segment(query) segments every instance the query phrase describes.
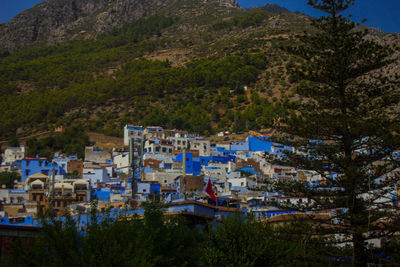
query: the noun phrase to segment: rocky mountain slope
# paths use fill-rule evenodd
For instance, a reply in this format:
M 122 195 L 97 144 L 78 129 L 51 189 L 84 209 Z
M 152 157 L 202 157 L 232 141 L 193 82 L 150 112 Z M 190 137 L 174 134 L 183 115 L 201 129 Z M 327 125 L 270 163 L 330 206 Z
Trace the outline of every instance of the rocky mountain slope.
M 248 9 L 251 10 L 255 9 L 267 11 L 273 13 L 278 13 L 276 14 L 283 13 L 289 13 L 291 12 L 287 9 L 278 5 L 274 4 L 266 4 L 262 6 L 258 6 L 251 8 Z
M 313 30 L 308 16 L 292 13 L 273 5 L 247 10 L 238 7 L 235 0 L 48 0 L 24 12 L 0 27 L 0 47 L 9 51 L 0 55 L 0 114 L 0 138 L 28 135 L 62 126 L 80 125 L 91 131 L 101 132 L 110 135 L 119 135 L 125 123 L 136 123 L 144 125 L 158 125 L 206 134 L 222 130 L 240 132 L 271 127 L 274 119 L 287 112 L 282 104 L 293 96 L 298 80 L 288 72 L 296 63 L 296 59 L 278 48 L 283 44 L 294 43 L 297 34 Z M 399 35 L 373 31 L 371 37 L 395 47 L 400 44 Z M 390 67 L 390 73 L 400 73 L 400 55 L 398 51 L 393 55 L 399 61 Z
M 99 34 L 121 27 L 125 23 L 132 22 L 140 18 L 164 11 L 171 13 L 179 9 L 179 5 L 189 4 L 196 1 L 198 5 L 207 5 L 209 1 L 226 8 L 238 8 L 237 0 L 212 0 L 214 1 L 202 0 L 189 1 L 183 0 L 77 0 L 47 0 L 23 12 L 15 17 L 10 21 L 4 24 L 0 25 L 0 48 L 3 50 L 13 50 L 33 44 L 54 44 L 73 39 L 86 39 L 95 37 Z

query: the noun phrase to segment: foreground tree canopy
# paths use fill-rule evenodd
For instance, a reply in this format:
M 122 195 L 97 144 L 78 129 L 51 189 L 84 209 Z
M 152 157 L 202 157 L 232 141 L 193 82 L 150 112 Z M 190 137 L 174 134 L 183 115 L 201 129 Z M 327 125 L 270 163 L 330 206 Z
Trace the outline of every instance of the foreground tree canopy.
M 146 202 L 144 206 L 145 212 L 143 217 L 121 218 L 117 221 L 111 219 L 105 214 L 97 214 L 93 212 L 80 216 L 90 216 L 91 222 L 83 232 L 78 229 L 74 220 L 68 216 L 62 227 L 55 219 L 47 218 L 43 220 L 43 227 L 39 234 L 30 242 L 15 242 L 12 251 L 3 258 L 3 262 L 8 266 L 160 266 L 242 266 L 248 267 L 259 266 L 319 266 L 333 262 L 331 254 L 335 252 L 337 256 L 344 253 L 340 250 L 328 245 L 315 245 L 310 242 L 310 238 L 297 238 L 289 237 L 286 233 L 290 226 L 282 228 L 272 228 L 254 220 L 252 216 L 245 218 L 239 214 L 226 218 L 220 223 L 197 225 L 190 224 L 184 217 L 163 217 L 163 206 L 156 202 Z

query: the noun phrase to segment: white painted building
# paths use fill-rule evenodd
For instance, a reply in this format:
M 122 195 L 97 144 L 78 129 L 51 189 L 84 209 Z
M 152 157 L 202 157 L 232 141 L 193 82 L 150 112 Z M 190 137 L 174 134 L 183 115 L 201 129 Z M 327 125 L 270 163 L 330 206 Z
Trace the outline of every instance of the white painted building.
M 165 138 L 171 141 L 173 146 L 174 146 L 174 150 L 180 150 L 187 149 L 189 146 L 188 134 L 186 131 L 168 130 L 165 131 Z
M 85 167 L 83 170 L 83 179 L 90 182 L 92 184 L 99 182 L 104 182 L 102 183 L 108 182 L 110 178 L 109 177 L 106 168 L 100 167 Z
M 182 175 L 182 171 L 173 171 L 169 172 L 167 171 L 161 172 L 158 171 L 154 172 L 144 173 L 144 181 L 158 182 L 161 186 L 169 186 L 174 183 L 175 179 L 180 176 Z
M 6 189 L 2 188 L 4 189 L 0 189 L 0 201 L 1 201 L 5 204 L 23 204 L 29 201 L 29 190 L 21 189 Z
M 210 142 L 211 141 L 198 138 L 197 138 L 193 140 L 190 140 L 190 149 L 199 151 L 199 156 L 210 156 Z
M 4 155 L 4 165 L 8 165 L 13 163 L 17 161 L 18 160 L 22 160 L 25 156 L 25 147 L 23 146 L 19 147 L 10 147 L 5 150 Z
M 233 171 L 234 171 L 236 164 L 232 162 L 224 163 L 217 163 L 211 162 L 206 166 L 202 166 L 202 174 L 207 177 L 212 177 L 216 178 L 220 180 L 225 180 L 229 176 L 227 175 Z
M 129 144 L 129 140 L 132 139 L 134 140 L 135 144 L 140 144 L 143 142 L 144 134 L 143 127 L 141 126 L 135 126 L 125 125 L 124 130 L 124 145 L 128 146 Z
M 250 188 L 255 188 L 257 187 L 257 183 L 256 179 L 249 177 L 242 177 L 238 178 L 234 178 L 228 179 L 229 184 L 230 182 L 231 187 L 241 187 L 249 189 Z
M 160 139 L 164 139 L 165 137 L 164 130 L 162 127 L 156 126 L 148 126 L 144 131 L 144 139 L 149 140 Z
M 129 156 L 129 152 L 125 152 L 123 153 L 113 157 L 113 161 L 116 166 L 116 169 L 118 173 L 123 173 L 127 174 L 129 173 L 130 163 Z
M 171 141 L 164 139 L 157 139 L 153 140 L 147 140 L 145 141 L 144 152 L 148 153 L 159 154 L 172 155 L 173 153 L 174 147 L 171 142 Z

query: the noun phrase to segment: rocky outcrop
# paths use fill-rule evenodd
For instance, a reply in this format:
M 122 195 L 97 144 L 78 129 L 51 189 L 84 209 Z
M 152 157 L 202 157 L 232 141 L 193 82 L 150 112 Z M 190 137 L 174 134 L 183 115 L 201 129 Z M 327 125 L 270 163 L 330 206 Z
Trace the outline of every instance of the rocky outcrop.
M 0 24 L 0 52 L 6 50 L 12 51 L 16 49 L 34 44 L 53 44 L 62 42 L 71 39 L 82 39 L 93 38 L 99 34 L 117 27 L 121 27 L 124 23 L 134 21 L 144 16 L 153 14 L 185 0 L 47 0 L 29 9 L 24 11 L 5 24 Z M 192 3 L 216 2 L 219 5 L 225 7 L 238 7 L 237 0 L 196 0 Z
M 217 2 L 223 6 L 230 7 L 239 7 L 237 0 L 217 0 Z
M 267 11 L 269 12 L 278 14 L 283 13 L 287 13 L 291 12 L 287 9 L 278 5 L 274 4 L 265 4 L 264 6 L 260 6 L 251 8 L 248 9 L 251 10 L 255 9 Z

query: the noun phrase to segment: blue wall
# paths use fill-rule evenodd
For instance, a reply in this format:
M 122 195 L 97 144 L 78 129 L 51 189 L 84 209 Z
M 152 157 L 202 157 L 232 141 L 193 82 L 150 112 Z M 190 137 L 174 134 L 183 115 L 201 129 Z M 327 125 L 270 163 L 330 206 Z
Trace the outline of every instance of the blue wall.
M 255 151 L 253 152 L 260 151 L 264 151 L 271 152 L 272 148 L 272 143 L 269 139 L 269 137 L 264 137 L 260 136 L 262 137 L 248 137 L 247 142 L 248 140 L 249 146 L 249 151 Z
M 45 158 L 34 158 L 30 159 L 25 159 L 21 160 L 21 181 L 24 182 L 26 178 L 34 174 L 41 173 L 47 175 L 51 175 L 54 169 L 56 175 L 63 175 L 65 174 L 65 170 L 61 167 L 56 164 L 57 163 L 52 163 L 48 162 Z
M 201 163 L 199 159 L 197 158 L 193 158 L 193 154 L 191 152 L 187 152 L 189 153 L 186 153 L 186 172 L 187 174 L 200 175 L 201 171 Z M 180 154 L 176 156 L 175 161 L 179 161 L 182 162 L 183 160 L 183 153 L 180 153 Z
M 161 185 L 159 184 L 151 184 L 150 189 L 150 193 L 153 194 L 160 194 L 161 190 Z

